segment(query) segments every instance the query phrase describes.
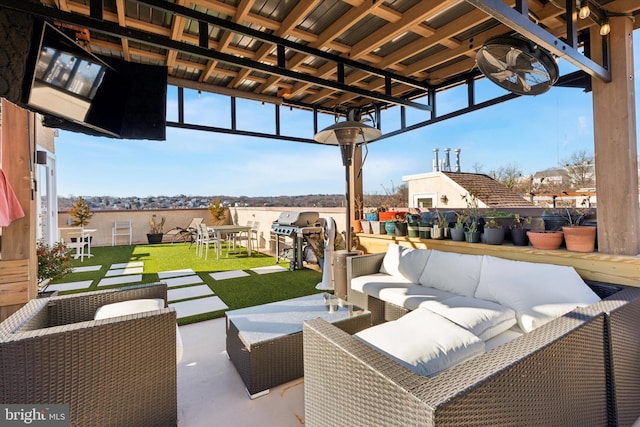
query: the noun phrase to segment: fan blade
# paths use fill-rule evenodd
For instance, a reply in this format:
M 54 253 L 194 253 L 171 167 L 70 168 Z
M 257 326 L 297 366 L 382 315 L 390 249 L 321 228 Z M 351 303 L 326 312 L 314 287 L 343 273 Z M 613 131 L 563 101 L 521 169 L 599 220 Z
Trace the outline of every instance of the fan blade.
M 513 48 L 511 48 L 507 54 L 506 56 L 507 66 L 512 67 L 516 65 L 518 57 L 522 52 L 521 50 Z
M 525 78 L 520 74 L 518 72 L 517 77 L 521 84 L 524 92 L 529 92 L 531 91 L 531 87 L 527 82 Z
M 534 69 L 527 70 L 527 72 L 537 75 L 546 79 L 549 79 L 549 74 L 544 71 L 539 70 L 534 68 Z
M 482 48 L 482 54 L 489 64 L 490 64 L 497 68 L 497 69 L 504 70 L 507 68 L 507 64 L 493 56 L 486 48 Z
M 492 78 L 493 77 L 500 82 L 501 82 L 513 76 L 512 72 L 508 70 L 507 70 L 495 73 L 491 73 Z

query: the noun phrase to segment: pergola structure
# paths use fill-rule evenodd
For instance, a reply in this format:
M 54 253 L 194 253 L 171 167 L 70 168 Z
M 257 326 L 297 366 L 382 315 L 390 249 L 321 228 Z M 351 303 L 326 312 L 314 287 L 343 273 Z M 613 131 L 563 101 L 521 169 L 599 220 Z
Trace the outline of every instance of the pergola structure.
M 633 255 L 640 253 L 636 132 L 632 33 L 640 24 L 640 2 L 634 0 L 210 0 L 0 0 L 0 8 L 27 14 L 90 32 L 87 47 L 95 54 L 139 63 L 166 66 L 169 84 L 179 87 L 178 122 L 167 122 L 168 126 L 313 143 L 313 136 L 318 130 L 318 113 L 346 115 L 354 110 L 372 117 L 380 129 L 381 110 L 397 107 L 401 110 L 399 128 L 381 136 L 380 140 L 519 96 L 511 93 L 479 104 L 474 97 L 475 82 L 482 77 L 475 64 L 476 52 L 493 36 L 516 35 L 573 64 L 580 71 L 560 77 L 556 85 L 592 90 L 595 131 L 595 157 L 598 188 L 598 229 L 599 251 L 606 254 Z M 184 121 L 184 88 L 230 96 L 231 127 L 216 128 Z M 243 98 L 275 104 L 275 133 L 267 134 L 235 127 L 235 98 Z M 19 140 L 29 139 L 28 120 L 20 117 L 21 111 L 3 108 L 2 163 L 18 158 Z M 313 110 L 314 123 L 307 138 L 290 137 L 280 134 L 279 114 L 281 106 Z M 468 96 L 467 106 L 446 115 L 438 114 L 438 95 L 449 88 L 465 86 Z M 362 196 L 362 176 L 358 175 L 362 156 L 357 148 L 351 168 L 351 211 L 355 211 L 354 199 Z M 423 121 L 407 127 L 404 113 L 408 107 L 424 111 Z M 28 194 L 31 180 L 13 177 L 18 189 Z M 25 154 L 24 175 L 28 175 L 29 152 Z M 617 230 L 622 223 L 627 231 L 621 236 Z M 589 6 L 587 17 L 580 9 Z

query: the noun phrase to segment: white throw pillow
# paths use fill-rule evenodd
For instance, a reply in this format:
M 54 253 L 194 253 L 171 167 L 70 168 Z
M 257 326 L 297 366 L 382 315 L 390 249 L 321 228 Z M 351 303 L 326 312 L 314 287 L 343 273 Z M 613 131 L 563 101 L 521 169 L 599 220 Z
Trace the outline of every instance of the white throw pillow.
M 354 335 L 359 339 L 378 349 L 392 359 L 420 375 L 432 376 L 454 365 L 484 352 L 484 342 L 471 333 L 446 319 L 425 309 L 417 309 L 394 321 L 388 322 L 364 330 Z
M 556 265 L 507 260 L 495 257 L 484 256 L 479 291 L 485 292 L 500 303 L 515 310 L 518 324 L 523 331 L 528 332 L 580 306 L 587 306 L 601 300 L 584 282 L 573 267 Z
M 474 296 L 475 291 L 478 284 L 482 262 L 482 256 L 453 253 L 432 250 L 426 265 L 418 282 L 422 285 L 432 287 L 465 296 Z
M 388 274 L 392 276 L 405 278 L 413 283 L 417 283 L 430 255 L 430 251 L 425 249 L 406 248 L 394 243 L 390 243 L 385 254 L 380 270 L 380 272 Z
M 456 296 L 451 298 L 440 301 L 433 300 L 424 302 L 420 304 L 420 309 L 427 309 L 451 321 L 464 328 L 485 341 L 509 329 L 517 323 L 516 314 L 511 308 L 488 301 L 477 299 L 472 297 Z

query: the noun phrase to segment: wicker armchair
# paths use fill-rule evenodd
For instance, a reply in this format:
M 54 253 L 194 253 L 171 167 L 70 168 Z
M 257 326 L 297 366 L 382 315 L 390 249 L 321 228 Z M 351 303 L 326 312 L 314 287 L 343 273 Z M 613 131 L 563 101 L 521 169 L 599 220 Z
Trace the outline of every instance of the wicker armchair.
M 3 403 L 42 404 L 62 403 L 70 404 L 70 426 L 134 425 L 141 426 L 175 426 L 177 422 L 176 311 L 169 308 L 93 321 L 96 308 L 107 304 L 135 299 L 153 298 L 167 299 L 167 286 L 156 284 L 33 300 L 0 324 L 0 398 Z

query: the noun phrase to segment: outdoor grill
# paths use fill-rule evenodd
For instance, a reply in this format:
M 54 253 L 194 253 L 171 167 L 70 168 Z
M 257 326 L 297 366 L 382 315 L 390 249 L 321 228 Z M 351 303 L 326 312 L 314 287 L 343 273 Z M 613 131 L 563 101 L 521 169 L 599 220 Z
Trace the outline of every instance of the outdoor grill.
M 282 212 L 276 221 L 271 225 L 271 232 L 276 235 L 275 242 L 276 264 L 281 259 L 288 259 L 290 262 L 290 270 L 299 269 L 303 269 L 303 252 L 305 244 L 310 236 L 319 234 L 324 230 L 319 223 L 319 216 L 318 212 Z M 292 239 L 292 247 L 288 249 L 280 250 L 280 235 Z

